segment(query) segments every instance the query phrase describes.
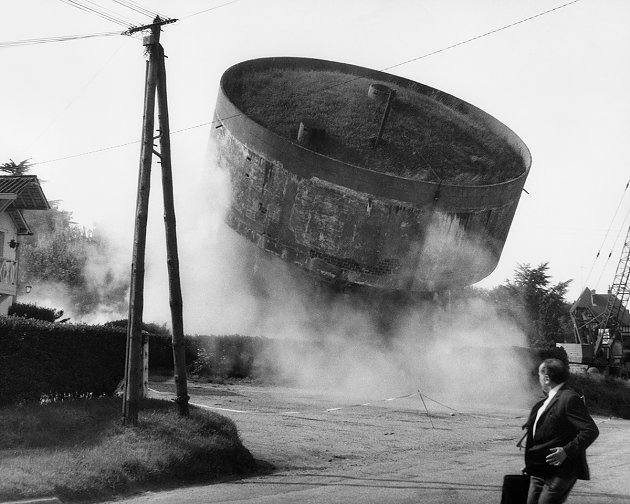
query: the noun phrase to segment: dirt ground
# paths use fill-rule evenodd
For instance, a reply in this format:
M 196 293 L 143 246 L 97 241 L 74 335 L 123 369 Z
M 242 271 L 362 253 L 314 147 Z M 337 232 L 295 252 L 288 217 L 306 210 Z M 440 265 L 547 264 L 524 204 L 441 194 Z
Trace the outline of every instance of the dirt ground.
M 500 502 L 502 475 L 519 473 L 524 455 L 516 446 L 527 410 L 479 405 L 472 407 L 441 403 L 412 391 L 405 397 L 373 398 L 369 403 L 345 401 L 330 394 L 285 387 L 244 384 L 232 385 L 189 385 L 192 404 L 218 412 L 234 420 L 245 445 L 256 458 L 272 464 L 276 469 L 269 474 L 230 482 L 149 493 L 121 501 L 129 504 L 164 503 L 302 503 L 464 503 L 468 504 Z M 630 503 L 630 421 L 595 416 L 601 435 L 588 452 L 592 480 L 578 482 L 568 502 L 578 504 Z M 151 387 L 155 396 L 173 397 L 173 385 L 153 383 Z

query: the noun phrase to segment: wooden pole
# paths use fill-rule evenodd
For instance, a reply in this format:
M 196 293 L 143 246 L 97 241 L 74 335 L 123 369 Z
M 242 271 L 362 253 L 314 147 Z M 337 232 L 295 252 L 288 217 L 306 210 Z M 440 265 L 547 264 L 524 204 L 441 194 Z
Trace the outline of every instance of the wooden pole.
M 179 412 L 180 416 L 189 417 L 186 368 L 183 323 L 183 305 L 181 289 L 174 203 L 171 158 L 170 133 L 166 84 L 166 73 L 163 47 L 158 44 L 158 70 L 157 93 L 159 115 L 160 143 L 160 154 L 162 170 L 162 183 L 164 206 L 164 217 L 166 236 L 167 264 L 169 283 L 169 302 L 171 311 L 172 333 L 172 342 L 174 362 L 174 375 Z
M 142 379 L 142 323 L 144 280 L 146 239 L 153 143 L 155 100 L 157 77 L 157 47 L 159 43 L 160 26 L 156 25 L 151 28 L 152 36 L 144 40 L 150 57 L 146 66 L 144 110 L 137 198 L 130 291 L 125 370 L 125 383 L 123 399 L 123 424 L 137 426 L 138 419 L 139 399 L 141 395 Z

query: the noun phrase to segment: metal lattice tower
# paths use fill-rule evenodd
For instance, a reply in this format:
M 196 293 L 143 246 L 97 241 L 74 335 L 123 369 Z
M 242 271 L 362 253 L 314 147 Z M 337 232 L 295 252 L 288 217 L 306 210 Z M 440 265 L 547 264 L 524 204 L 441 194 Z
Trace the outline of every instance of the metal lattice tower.
M 630 288 L 628 284 L 630 273 L 630 227 L 629 228 L 625 240 L 621 255 L 610 291 L 605 312 L 601 327 L 603 329 L 609 327 L 613 329 L 617 328 L 620 324 L 623 313 L 630 297 Z

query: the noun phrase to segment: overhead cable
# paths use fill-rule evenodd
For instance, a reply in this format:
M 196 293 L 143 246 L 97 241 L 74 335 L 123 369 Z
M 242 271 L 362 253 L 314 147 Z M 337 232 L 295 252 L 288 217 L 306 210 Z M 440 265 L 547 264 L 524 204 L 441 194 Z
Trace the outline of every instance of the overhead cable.
M 140 139 L 128 142 L 85 152 L 54 159 L 41 162 L 37 163 L 33 163 L 33 165 L 39 165 L 51 163 L 75 158 L 80 157 L 87 155 L 98 153 L 123 147 L 135 144 L 140 143 Z
M 621 226 L 618 231 L 617 235 L 612 245 L 609 253 L 602 267 L 600 275 L 596 283 L 596 286 L 599 287 L 601 281 L 604 273 L 605 268 L 608 264 L 617 245 L 617 243 L 622 233 L 628 229 L 626 223 L 630 214 L 630 208 L 629 208 L 623 221 Z
M 609 252 L 608 259 L 611 257 L 620 238 L 627 228 L 626 223 L 628 220 L 629 215 L 630 217 L 630 207 L 627 212 L 621 227 L 619 229 L 611 247 L 611 251 Z
M 205 9 L 201 11 L 181 17 L 180 19 L 187 19 L 201 14 L 221 8 L 231 4 L 238 2 L 242 0 L 233 0 L 228 2 L 215 6 L 211 8 Z
M 32 166 L 39 165 L 48 164 L 61 161 L 98 153 L 140 143 L 140 139 L 103 148 L 58 158 L 47 160 L 40 162 L 34 162 Z M 169 134 L 175 134 L 210 125 L 218 121 L 209 121 L 203 123 L 175 130 L 171 130 Z
M 152 11 L 136 3 L 131 0 L 111 0 L 118 4 L 128 8 L 140 14 L 153 18 L 157 15 L 163 18 L 167 18 L 156 11 Z
M 426 58 L 469 43 L 505 30 L 548 14 L 581 1 L 582 0 L 573 0 L 557 7 L 539 13 L 481 34 L 434 51 L 429 52 L 417 57 L 389 66 L 379 69 L 383 72 Z M 362 78 L 360 77 L 353 77 L 353 78 L 316 90 L 319 92 L 346 84 Z
M 116 23 L 129 29 L 134 23 L 129 20 L 125 19 L 109 9 L 104 8 L 89 0 L 83 0 L 84 4 L 79 0 L 59 0 L 62 2 L 79 9 L 96 15 L 104 19 Z
M 120 41 L 122 42 L 109 58 L 105 61 L 102 64 L 96 72 L 83 87 L 80 91 L 76 92 L 71 100 L 62 111 L 57 114 L 39 134 L 39 135 L 32 140 L 29 144 L 37 144 L 39 140 L 51 127 L 75 102 L 79 98 L 102 71 L 112 60 L 120 50 L 124 41 Z
M 390 70 L 419 60 L 463 45 L 500 32 L 551 13 L 581 1 L 582 0 L 573 0 L 569 2 L 548 10 L 536 14 L 496 29 L 494 29 L 474 37 L 462 41 L 443 48 L 402 62 L 382 69 L 382 71 Z
M 482 34 L 449 46 L 400 63 L 383 68 L 381 71 L 389 70 L 445 51 L 468 43 L 499 32 L 526 22 L 543 16 L 581 1 L 582 0 L 573 0 L 569 2 L 548 10 L 539 13 Z M 139 142 L 139 140 L 136 141 L 118 145 L 65 157 L 42 162 L 37 164 L 50 163 L 81 156 L 87 155 L 128 145 Z M 222 118 L 197 125 L 180 131 L 197 128 L 206 125 L 215 124 L 232 118 L 239 117 L 244 114 L 236 114 L 231 116 Z M 232 0 L 232 1 L 180 18 L 185 19 L 213 10 L 235 3 L 242 0 Z M 323 90 L 343 85 L 358 79 L 360 77 L 356 77 L 316 91 L 314 92 L 320 92 Z
M 107 32 L 79 35 L 74 35 L 51 37 L 28 39 L 21 40 L 0 42 L 0 48 L 14 47 L 19 46 L 32 45 L 75 40 L 120 35 L 121 31 L 116 31 L 114 32 Z
M 619 211 L 620 207 L 621 207 L 627 192 L 630 185 L 630 179 L 626 184 L 626 185 L 620 197 L 619 202 L 612 218 L 610 222 L 601 244 L 593 261 L 591 267 L 582 287 L 582 291 L 587 286 L 596 264 L 601 254 L 602 249 L 604 246 Z M 600 282 L 604 272 L 604 268 L 603 266 L 596 284 Z M 627 213 L 624 219 L 624 223 L 628 216 Z M 612 253 L 612 249 L 608 257 L 609 258 Z

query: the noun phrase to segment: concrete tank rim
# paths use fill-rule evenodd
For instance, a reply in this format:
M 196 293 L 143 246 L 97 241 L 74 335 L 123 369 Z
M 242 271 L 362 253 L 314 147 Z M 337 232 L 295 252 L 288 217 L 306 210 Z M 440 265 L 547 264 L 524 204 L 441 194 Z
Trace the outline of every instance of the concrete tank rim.
M 248 121 L 265 129 L 267 133 L 286 143 L 303 150 L 313 156 L 331 160 L 341 165 L 349 166 L 354 169 L 377 174 L 396 180 L 415 183 L 438 188 L 443 187 L 479 189 L 480 188 L 493 188 L 514 184 L 519 181 L 527 179 L 532 163 L 532 155 L 524 141 L 510 128 L 493 116 L 472 104 L 441 90 L 416 81 L 377 70 L 352 64 L 315 58 L 288 56 L 275 56 L 250 59 L 232 65 L 225 70 L 221 77 L 219 86 L 220 92 L 235 110 L 239 111 L 241 116 Z M 354 68 L 387 81 L 396 83 L 400 82 L 410 85 L 419 85 L 463 104 L 498 124 L 510 134 L 518 145 L 518 151 L 523 161 L 524 171 L 516 177 L 492 184 L 457 184 L 416 179 L 411 177 L 405 177 L 352 164 L 310 150 L 284 136 L 277 134 L 253 119 L 246 113 L 236 106 L 225 89 L 225 84 L 230 75 L 238 69 L 250 64 L 262 64 L 269 62 L 293 63 L 306 62 L 314 62 L 318 64 L 347 69 Z M 222 118 L 218 118 L 220 123 L 233 117 Z

